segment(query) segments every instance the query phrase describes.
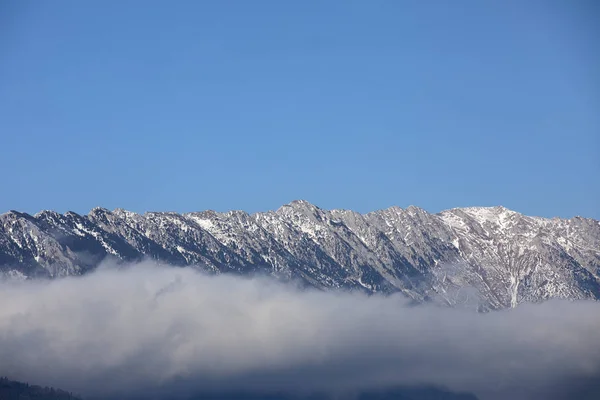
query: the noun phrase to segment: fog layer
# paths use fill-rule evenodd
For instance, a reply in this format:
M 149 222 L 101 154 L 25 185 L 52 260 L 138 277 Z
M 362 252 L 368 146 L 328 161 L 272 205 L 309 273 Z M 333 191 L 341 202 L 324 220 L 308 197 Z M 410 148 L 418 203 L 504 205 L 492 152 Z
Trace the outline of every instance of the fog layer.
M 435 306 L 412 306 L 400 295 L 387 297 L 358 294 L 303 290 L 264 278 L 242 278 L 230 275 L 208 276 L 191 269 L 160 267 L 144 263 L 122 269 L 106 267 L 86 276 L 48 281 L 0 282 L 0 375 L 37 384 L 56 386 L 92 397 L 105 396 L 124 397 L 162 392 L 183 395 L 200 391 L 222 392 L 231 390 L 304 392 L 321 391 L 341 393 L 400 385 L 435 384 L 457 391 L 473 392 L 483 400 L 544 398 L 564 399 L 579 395 L 600 379 L 600 303 L 555 301 L 484 314 Z

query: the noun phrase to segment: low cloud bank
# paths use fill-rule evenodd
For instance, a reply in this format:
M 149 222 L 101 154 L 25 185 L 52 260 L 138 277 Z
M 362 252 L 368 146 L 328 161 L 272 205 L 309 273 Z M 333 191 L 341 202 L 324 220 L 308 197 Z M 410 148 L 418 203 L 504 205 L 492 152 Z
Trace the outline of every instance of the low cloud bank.
M 403 385 L 434 384 L 456 391 L 473 393 L 483 400 L 544 398 L 564 399 L 581 397 L 600 381 L 600 303 L 585 301 L 551 301 L 537 305 L 523 305 L 515 309 L 484 314 L 434 306 L 412 306 L 400 294 L 388 297 L 302 290 L 264 278 L 247 279 L 228 275 L 208 276 L 191 269 L 160 267 L 146 263 L 124 268 L 102 268 L 87 276 L 50 281 L 0 282 L 0 376 L 72 390 L 92 398 L 107 396 L 126 398 L 161 393 L 181 396 L 200 391 L 217 393 L 235 391 L 306 393 L 316 391 L 344 393 Z

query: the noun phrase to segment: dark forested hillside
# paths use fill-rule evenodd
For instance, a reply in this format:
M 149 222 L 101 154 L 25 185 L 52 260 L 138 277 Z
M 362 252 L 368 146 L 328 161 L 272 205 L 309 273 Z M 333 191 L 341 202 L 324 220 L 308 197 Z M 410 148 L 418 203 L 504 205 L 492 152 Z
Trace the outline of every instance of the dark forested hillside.
M 80 398 L 68 392 L 58 389 L 27 384 L 10 380 L 6 378 L 0 378 L 0 400 L 80 400 Z
M 405 388 L 386 391 L 365 392 L 360 394 L 354 393 L 348 397 L 356 400 L 477 400 L 472 394 L 452 393 L 441 389 L 430 387 L 421 387 L 419 388 Z M 58 389 L 27 384 L 10 380 L 6 378 L 0 378 L 0 400 L 82 400 L 71 393 Z M 193 395 L 189 400 L 303 400 L 329 400 L 334 397 L 327 395 L 319 395 L 301 396 L 285 394 L 232 393 L 226 394 L 212 394 Z M 335 396 L 335 399 L 343 399 L 345 396 Z

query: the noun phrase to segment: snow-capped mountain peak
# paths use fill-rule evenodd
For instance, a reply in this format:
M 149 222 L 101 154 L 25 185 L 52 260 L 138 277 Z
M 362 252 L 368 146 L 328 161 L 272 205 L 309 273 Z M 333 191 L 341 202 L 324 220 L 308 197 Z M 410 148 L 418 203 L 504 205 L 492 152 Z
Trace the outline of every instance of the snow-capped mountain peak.
M 294 279 L 319 288 L 359 290 L 369 292 L 401 292 L 417 301 L 439 301 L 449 304 L 476 303 L 483 309 L 513 307 L 524 301 L 538 301 L 550 298 L 600 298 L 600 221 L 580 217 L 568 219 L 529 217 L 500 206 L 457 208 L 433 214 L 412 205 L 404 209 L 395 206 L 363 214 L 350 210 L 325 210 L 305 200 L 295 200 L 274 211 L 251 214 L 241 211 L 217 212 L 212 210 L 182 214 L 171 212 L 149 212 L 140 214 L 122 209 L 108 210 L 97 206 L 86 215 L 69 212 L 62 214 L 47 210 L 32 215 L 11 211 L 0 215 L 0 273 L 14 277 L 55 277 L 85 274 L 107 257 L 123 262 L 132 262 L 148 257 L 175 265 L 189 265 L 215 273 L 267 273 L 282 279 Z

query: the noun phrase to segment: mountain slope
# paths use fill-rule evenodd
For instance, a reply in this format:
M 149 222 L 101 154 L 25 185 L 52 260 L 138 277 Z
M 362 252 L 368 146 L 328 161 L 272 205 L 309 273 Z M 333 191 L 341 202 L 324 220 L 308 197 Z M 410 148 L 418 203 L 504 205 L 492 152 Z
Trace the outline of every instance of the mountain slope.
M 97 207 L 87 215 L 43 211 L 33 216 L 13 211 L 0 215 L 0 273 L 15 278 L 56 277 L 85 274 L 107 258 L 128 262 L 149 258 L 177 266 L 190 265 L 212 273 L 269 274 L 285 280 L 292 279 L 323 289 L 342 288 L 370 292 L 401 292 L 417 301 L 433 300 L 453 305 L 462 303 L 487 309 L 514 307 L 523 301 L 540 301 L 551 298 L 600 299 L 600 221 L 578 217 L 569 220 L 529 217 L 501 207 L 477 207 L 448 210 L 434 215 L 413 206 L 403 209 L 396 207 L 364 214 L 346 210 L 325 210 L 300 199 L 273 211 L 253 214 L 238 211 L 219 213 L 211 211 L 182 214 L 170 212 L 154 212 L 138 214 L 120 209 L 112 211 Z

